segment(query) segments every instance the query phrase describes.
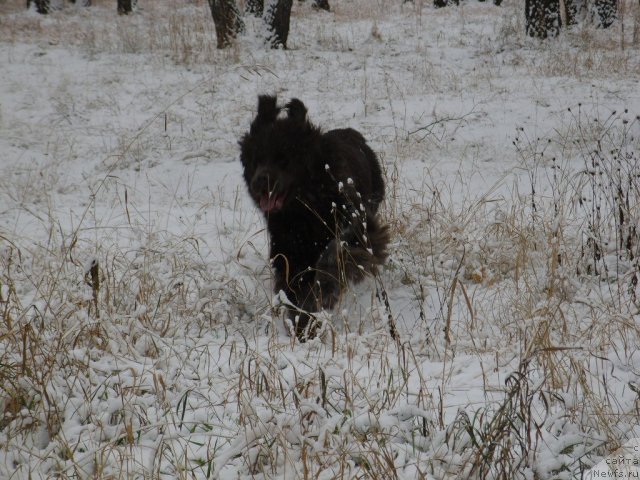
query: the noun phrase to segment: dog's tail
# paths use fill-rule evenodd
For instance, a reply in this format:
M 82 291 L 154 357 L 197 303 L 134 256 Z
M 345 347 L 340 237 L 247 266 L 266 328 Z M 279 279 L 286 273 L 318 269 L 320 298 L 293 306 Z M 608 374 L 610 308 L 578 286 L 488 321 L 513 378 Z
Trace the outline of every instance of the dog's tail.
M 385 224 L 377 217 L 371 216 L 367 221 L 366 237 L 363 240 L 362 244 L 357 244 L 350 247 L 347 251 L 347 261 L 345 267 L 345 275 L 349 281 L 356 283 L 363 279 L 365 273 L 376 274 L 379 266 L 383 265 L 386 261 L 388 256 L 388 246 L 390 239 L 389 227 Z
M 343 232 L 340 238 L 334 239 L 329 243 L 317 262 L 314 283 L 314 296 L 319 306 L 326 308 L 332 308 L 339 299 L 341 292 L 348 283 L 358 283 L 364 279 L 367 274 L 374 275 L 378 272 L 378 268 L 385 263 L 388 256 L 388 246 L 390 238 L 389 228 L 376 217 L 370 217 L 366 224 L 366 232 L 356 233 L 353 225 Z
M 388 245 L 390 241 L 389 225 L 383 223 L 376 217 L 375 217 L 369 221 L 367 231 L 368 239 L 373 255 L 374 264 L 376 267 L 385 263 L 388 257 Z M 372 273 L 376 273 L 373 269 Z
M 382 223 L 378 216 L 368 216 L 365 232 L 356 228 L 352 225 L 342 232 L 340 236 L 330 242 L 317 263 L 316 270 L 320 275 L 328 275 L 341 284 L 361 282 L 367 274 L 376 274 L 380 266 L 384 264 L 388 256 L 388 247 L 390 236 L 388 225 Z
M 389 227 L 376 216 L 367 215 L 366 230 L 359 232 L 351 226 L 347 231 L 343 232 L 341 246 L 342 265 L 344 270 L 344 277 L 347 282 L 357 283 L 363 280 L 366 274 L 376 274 L 380 266 L 384 264 L 388 256 L 388 246 L 390 239 Z

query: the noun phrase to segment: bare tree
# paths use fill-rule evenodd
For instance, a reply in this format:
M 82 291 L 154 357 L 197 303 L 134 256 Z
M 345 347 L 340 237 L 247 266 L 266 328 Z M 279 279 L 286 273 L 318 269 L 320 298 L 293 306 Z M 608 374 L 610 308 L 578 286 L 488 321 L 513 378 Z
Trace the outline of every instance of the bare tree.
M 265 12 L 264 20 L 269 30 L 270 34 L 268 41 L 272 48 L 286 48 L 290 24 L 290 17 L 293 0 L 270 0 Z
M 451 5 L 458 5 L 460 4 L 460 0 L 434 0 L 433 3 L 434 7 L 438 8 L 442 8 Z M 494 5 L 499 6 L 501 5 L 502 1 L 503 0 L 493 0 Z M 410 1 L 412 2 L 414 0 L 404 0 L 405 4 L 406 3 Z M 480 2 L 485 2 L 485 0 L 477 0 Z
M 32 3 L 35 4 L 36 9 L 37 13 L 42 14 L 48 14 L 50 10 L 50 7 L 49 0 L 27 0 L 27 8 L 30 8 Z
M 330 11 L 330 7 L 329 2 L 328 0 L 314 0 L 314 5 L 316 8 L 328 11 Z
M 434 3 L 434 7 L 438 8 L 442 8 L 451 5 L 459 5 L 459 0 L 434 0 L 433 5 Z
M 586 11 L 586 4 L 585 0 L 564 0 L 564 13 L 567 25 L 573 25 L 577 24 L 581 17 L 583 17 Z
M 314 0 L 313 5 L 316 8 L 323 10 L 330 11 L 330 7 L 329 2 L 328 0 Z M 300 0 L 298 1 L 302 2 L 305 0 Z
M 596 17 L 596 24 L 603 28 L 607 28 L 612 25 L 614 21 L 617 17 L 617 12 L 618 0 L 595 0 L 594 3 Z
M 217 40 L 217 48 L 221 49 L 229 46 L 234 38 L 236 38 L 238 34 L 243 33 L 245 28 L 243 20 L 234 0 L 208 0 L 210 7 L 215 27 Z
M 118 14 L 128 14 L 132 12 L 133 10 L 133 5 L 132 0 L 117 0 L 117 10 Z
M 567 25 L 574 25 L 587 19 L 591 21 L 597 26 L 603 28 L 607 28 L 612 25 L 618 15 L 618 0 L 564 0 L 563 15 Z
M 246 14 L 262 17 L 269 33 L 267 41 L 272 48 L 286 48 L 290 25 L 290 18 L 293 0 L 268 0 L 266 6 L 264 0 L 247 0 L 245 7 Z M 211 9 L 216 31 L 218 48 L 226 48 L 237 35 L 244 32 L 245 27 L 240 13 L 234 0 L 208 0 Z M 323 0 L 314 0 L 317 5 L 323 4 Z M 325 0 L 326 5 L 328 9 L 328 0 Z
M 560 4 L 559 0 L 525 0 L 525 19 L 526 31 L 529 36 L 540 38 L 554 37 L 558 35 L 561 24 L 560 9 Z
M 258 17 L 262 17 L 264 10 L 264 0 L 247 0 L 245 8 L 246 13 L 248 13 Z

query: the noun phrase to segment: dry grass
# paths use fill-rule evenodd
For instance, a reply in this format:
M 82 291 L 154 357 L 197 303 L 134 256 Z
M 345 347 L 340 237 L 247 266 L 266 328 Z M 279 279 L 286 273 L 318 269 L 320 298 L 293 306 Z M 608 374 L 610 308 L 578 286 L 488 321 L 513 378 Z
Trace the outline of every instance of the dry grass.
M 105 0 L 95 0 L 89 8 L 67 6 L 46 16 L 22 15 L 17 2 L 8 4 L 5 8 L 5 13 L 12 14 L 5 21 L 10 28 L 3 28 L 0 40 L 31 42 L 35 39 L 40 43 L 80 48 L 91 53 L 149 53 L 163 56 L 168 53 L 172 61 L 183 64 L 198 63 L 214 63 L 220 55 L 215 49 L 215 32 L 208 5 L 204 0 L 180 2 L 175 8 L 167 9 L 164 4 L 157 2 L 142 2 L 134 15 L 117 15 L 115 5 Z

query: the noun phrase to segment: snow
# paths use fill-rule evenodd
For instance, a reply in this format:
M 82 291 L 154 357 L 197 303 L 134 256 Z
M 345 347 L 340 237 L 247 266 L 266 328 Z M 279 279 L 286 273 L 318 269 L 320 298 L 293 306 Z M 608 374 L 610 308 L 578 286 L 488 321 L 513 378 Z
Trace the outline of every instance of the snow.
M 525 37 L 520 2 L 463 2 L 462 6 L 435 10 L 428 1 L 333 0 L 331 13 L 313 10 L 310 1 L 294 3 L 288 50 L 271 51 L 263 45 L 261 21 L 247 18 L 248 33 L 227 51 L 218 51 L 207 3 L 199 0 L 142 2 L 134 16 L 115 16 L 115 5 L 97 0 L 91 8 L 67 7 L 44 18 L 15 0 L 0 6 L 0 478 L 354 478 L 496 478 L 504 467 L 508 478 L 576 478 L 640 434 L 637 419 L 639 373 L 638 242 L 632 227 L 640 221 L 637 167 L 640 138 L 640 55 L 631 40 L 635 12 L 606 31 L 581 24 L 544 43 Z M 324 323 L 318 337 L 302 344 L 290 337 L 277 309 L 287 300 L 273 294 L 266 228 L 243 183 L 237 141 L 250 125 L 260 92 L 304 101 L 312 121 L 326 129 L 350 127 L 361 131 L 383 163 L 388 194 L 381 212 L 393 232 L 390 260 L 379 275 L 351 288 L 334 311 L 319 314 Z M 619 226 L 619 198 L 628 199 L 630 220 Z M 631 235 L 633 259 L 620 244 L 620 232 Z M 100 274 L 98 283 L 90 276 L 96 265 Z

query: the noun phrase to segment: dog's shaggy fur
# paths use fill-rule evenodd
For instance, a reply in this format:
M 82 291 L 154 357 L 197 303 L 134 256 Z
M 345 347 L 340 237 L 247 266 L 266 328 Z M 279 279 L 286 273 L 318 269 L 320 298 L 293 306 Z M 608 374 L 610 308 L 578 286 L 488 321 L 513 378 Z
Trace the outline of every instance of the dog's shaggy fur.
M 352 129 L 331 130 L 325 133 L 308 121 L 306 107 L 299 99 L 293 99 L 284 107 L 278 107 L 276 96 L 259 96 L 257 116 L 240 142 L 244 178 L 252 199 L 265 216 L 270 237 L 270 256 L 275 273 L 275 292 L 284 291 L 296 314 L 293 319 L 297 335 L 302 338 L 309 323 L 311 312 L 333 307 L 348 282 L 359 282 L 368 273 L 374 273 L 387 258 L 388 229 L 377 216 L 378 207 L 384 197 L 384 182 L 379 161 L 360 133 Z

